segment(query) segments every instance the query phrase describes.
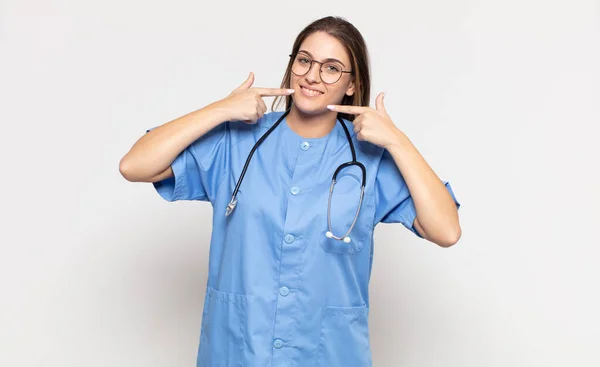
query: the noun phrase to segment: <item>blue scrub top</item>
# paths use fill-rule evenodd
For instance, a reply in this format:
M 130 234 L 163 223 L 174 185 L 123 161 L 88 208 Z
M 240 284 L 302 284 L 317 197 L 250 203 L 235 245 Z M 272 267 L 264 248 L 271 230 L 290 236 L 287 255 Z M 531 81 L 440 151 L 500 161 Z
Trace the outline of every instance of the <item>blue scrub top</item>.
M 172 164 L 174 177 L 153 184 L 157 191 L 166 201 L 187 200 L 210 201 L 213 207 L 213 226 L 209 254 L 209 271 L 203 311 L 197 365 L 209 367 L 222 366 L 372 366 L 368 321 L 369 305 L 368 287 L 373 261 L 373 230 L 377 223 L 401 223 L 419 237 L 413 225 L 416 213 L 409 191 L 392 157 L 386 150 L 364 141 L 357 141 L 351 121 L 344 120 L 356 147 L 357 160 L 366 166 L 367 177 L 364 201 L 349 243 L 326 237 L 328 194 L 333 173 L 339 165 L 352 159 L 350 147 L 339 121 L 329 134 L 320 138 L 303 138 L 292 130 L 284 119 L 255 152 L 237 195 L 238 203 L 232 214 L 226 218 L 225 211 L 248 155 L 257 141 L 284 112 L 266 113 L 255 125 L 232 121 L 221 124 L 186 148 Z M 339 172 L 331 204 L 332 233 L 342 237 L 354 219 L 359 200 L 361 173 L 359 167 L 351 166 Z M 444 182 L 459 208 L 449 183 Z

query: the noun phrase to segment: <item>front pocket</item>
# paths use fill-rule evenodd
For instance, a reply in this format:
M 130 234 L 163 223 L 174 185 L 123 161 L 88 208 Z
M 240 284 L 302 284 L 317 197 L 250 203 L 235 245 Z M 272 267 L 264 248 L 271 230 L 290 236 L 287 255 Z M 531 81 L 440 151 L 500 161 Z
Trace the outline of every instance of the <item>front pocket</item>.
M 370 346 L 368 326 L 368 309 L 366 305 L 356 307 L 324 307 L 322 311 L 322 320 L 317 365 L 321 367 L 341 366 L 348 367 L 368 367 L 372 366 L 371 350 Z
M 218 291 L 208 285 L 203 315 L 199 351 L 198 367 L 205 367 L 224 366 L 222 367 L 242 366 L 246 329 L 246 310 L 247 300 L 246 296 Z

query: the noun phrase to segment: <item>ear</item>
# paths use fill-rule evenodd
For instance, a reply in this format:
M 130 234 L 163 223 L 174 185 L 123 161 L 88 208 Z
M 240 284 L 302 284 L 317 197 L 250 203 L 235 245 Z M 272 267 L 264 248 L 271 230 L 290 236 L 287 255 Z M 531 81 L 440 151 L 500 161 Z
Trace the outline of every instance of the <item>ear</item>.
M 355 85 L 354 78 L 350 83 L 347 89 L 345 94 L 349 96 L 352 96 L 355 92 Z

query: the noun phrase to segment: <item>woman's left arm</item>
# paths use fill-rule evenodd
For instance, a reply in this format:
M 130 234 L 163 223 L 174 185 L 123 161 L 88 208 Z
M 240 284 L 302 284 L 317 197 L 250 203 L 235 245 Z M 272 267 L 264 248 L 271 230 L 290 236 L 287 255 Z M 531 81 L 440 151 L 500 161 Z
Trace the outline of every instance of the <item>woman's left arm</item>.
M 443 247 L 449 247 L 455 244 L 461 238 L 461 228 L 459 222 L 457 206 L 444 184 L 434 172 L 406 135 L 395 125 L 387 113 L 383 103 L 384 93 L 377 95 L 376 108 L 357 106 L 346 106 L 336 105 L 327 107 L 333 111 L 357 115 L 353 122 L 354 130 L 357 134 L 357 139 L 370 142 L 386 149 L 393 158 L 404 179 L 409 190 L 416 210 L 415 228 L 424 238 Z
M 459 222 L 457 207 L 452 197 L 442 181 L 438 177 L 415 147 L 404 133 L 397 128 L 389 142 L 385 147 L 393 158 L 407 185 L 414 203 L 417 215 L 414 225 L 418 232 L 426 239 L 443 247 L 453 246 L 461 237 L 461 228 Z

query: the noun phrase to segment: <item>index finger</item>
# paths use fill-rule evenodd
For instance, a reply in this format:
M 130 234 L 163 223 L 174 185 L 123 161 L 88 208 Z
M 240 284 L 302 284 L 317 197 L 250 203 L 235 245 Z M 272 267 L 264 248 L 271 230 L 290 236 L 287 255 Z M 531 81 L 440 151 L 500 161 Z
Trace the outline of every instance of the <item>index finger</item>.
M 327 108 L 333 111 L 350 114 L 356 115 L 361 114 L 371 109 L 370 107 L 362 106 L 358 106 L 338 105 L 328 105 Z
M 264 96 L 284 96 L 289 95 L 295 92 L 295 90 L 293 89 L 268 88 L 267 88 L 253 88 L 259 95 Z

